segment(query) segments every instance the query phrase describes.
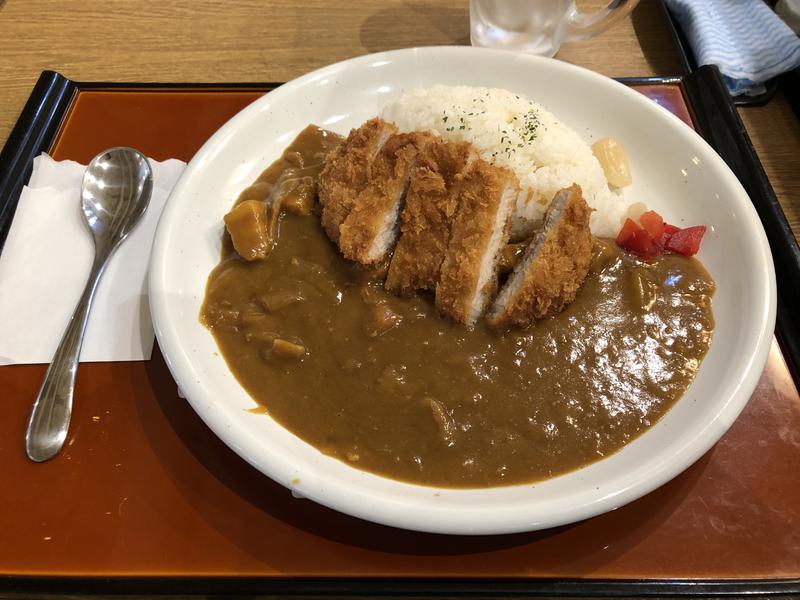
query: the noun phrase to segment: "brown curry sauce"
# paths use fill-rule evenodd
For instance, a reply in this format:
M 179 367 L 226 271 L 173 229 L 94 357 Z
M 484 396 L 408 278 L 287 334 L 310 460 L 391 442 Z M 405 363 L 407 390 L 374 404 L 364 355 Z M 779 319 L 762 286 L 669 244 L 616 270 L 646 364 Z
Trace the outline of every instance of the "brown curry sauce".
M 339 141 L 310 126 L 240 199 L 268 201 L 275 242 L 266 260 L 244 262 L 226 241 L 221 261 L 209 278 L 200 320 L 211 330 L 230 369 L 249 394 L 279 423 L 323 452 L 365 470 L 415 483 L 452 487 L 483 487 L 531 482 L 569 472 L 612 454 L 655 423 L 687 391 L 710 344 L 714 323 L 710 304 L 716 285 L 699 261 L 669 254 L 649 263 L 622 252 L 610 241 L 598 239 L 592 268 L 576 300 L 558 315 L 526 329 L 498 334 L 480 324 L 471 332 L 438 316 L 428 295 L 399 299 L 383 291 L 381 274 L 345 260 L 326 236 L 312 211 L 313 183 L 328 150 Z

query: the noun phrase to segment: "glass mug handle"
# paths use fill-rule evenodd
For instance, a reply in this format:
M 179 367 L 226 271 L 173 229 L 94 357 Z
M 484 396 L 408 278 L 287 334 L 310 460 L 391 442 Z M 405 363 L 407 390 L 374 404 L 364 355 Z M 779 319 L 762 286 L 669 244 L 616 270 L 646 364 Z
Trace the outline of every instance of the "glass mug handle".
M 629 14 L 640 0 L 612 0 L 605 8 L 589 14 L 585 14 L 574 8 L 568 16 L 569 22 L 566 28 L 563 42 L 574 42 L 588 39 L 604 31 Z

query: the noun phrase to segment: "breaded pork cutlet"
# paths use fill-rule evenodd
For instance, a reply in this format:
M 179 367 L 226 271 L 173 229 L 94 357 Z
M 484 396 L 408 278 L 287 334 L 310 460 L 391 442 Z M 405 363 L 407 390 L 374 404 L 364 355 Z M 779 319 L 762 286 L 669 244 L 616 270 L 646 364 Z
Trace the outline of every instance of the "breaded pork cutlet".
M 411 172 L 409 187 L 401 219 L 401 234 L 394 251 L 385 284 L 386 291 L 406 296 L 416 290 L 435 288 L 450 237 L 451 221 L 458 205 L 456 185 L 478 155 L 467 142 L 443 142 L 436 140 L 419 153 L 418 165 Z
M 319 177 L 318 191 L 322 212 L 321 220 L 324 229 L 331 240 L 338 243 L 340 226 L 351 211 L 358 193 L 368 184 L 373 161 L 391 135 L 397 133 L 397 128 L 393 125 L 375 117 L 356 129 L 351 130 L 346 140 L 327 158 L 325 166 Z
M 469 327 L 480 317 L 496 289 L 498 259 L 509 238 L 511 216 L 519 190 L 519 185 L 516 175 L 508 169 L 492 165 L 478 158 L 458 185 L 458 207 L 452 224 L 450 238 L 441 267 L 435 295 L 435 303 L 439 312 Z
M 524 327 L 539 319 L 556 314 L 572 301 L 587 275 L 591 260 L 593 241 L 589 226 L 590 208 L 582 196 L 581 188 L 576 184 L 557 192 L 546 212 L 542 226 L 533 237 L 528 247 L 498 296 L 486 320 L 491 326 L 502 328 L 512 326 Z
M 421 149 L 436 139 L 432 134 L 425 132 L 413 132 L 393 135 L 387 140 L 373 162 L 368 183 L 356 198 L 351 210 L 339 228 L 339 247 L 346 258 L 365 264 L 374 264 L 385 259 L 394 246 L 399 230 L 399 219 L 408 187 L 410 175 Z

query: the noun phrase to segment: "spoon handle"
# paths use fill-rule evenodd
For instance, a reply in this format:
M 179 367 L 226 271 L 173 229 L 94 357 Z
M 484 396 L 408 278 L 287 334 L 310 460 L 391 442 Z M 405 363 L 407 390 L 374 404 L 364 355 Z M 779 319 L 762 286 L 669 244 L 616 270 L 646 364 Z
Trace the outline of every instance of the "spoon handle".
M 96 256 L 88 279 L 82 295 L 69 322 L 45 376 L 32 410 L 25 439 L 28 458 L 36 462 L 43 462 L 55 456 L 62 448 L 69 427 L 76 375 L 82 343 L 95 290 L 106 265 L 108 256 Z

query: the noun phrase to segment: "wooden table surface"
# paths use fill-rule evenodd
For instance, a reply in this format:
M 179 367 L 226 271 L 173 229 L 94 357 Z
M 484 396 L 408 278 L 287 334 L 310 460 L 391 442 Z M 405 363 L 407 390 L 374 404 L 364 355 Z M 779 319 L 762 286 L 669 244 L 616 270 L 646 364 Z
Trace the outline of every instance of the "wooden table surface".
M 136 0 L 70 0 L 0 0 L 0 146 L 4 143 L 42 69 L 55 70 L 74 80 L 190 82 L 285 81 L 326 64 L 366 53 L 413 46 L 469 43 L 468 0 L 301 0 Z M 675 75 L 681 70 L 658 6 L 653 0 L 643 0 L 629 18 L 593 40 L 563 47 L 557 57 L 611 76 Z M 797 237 L 800 229 L 800 125 L 782 94 L 763 107 L 740 109 L 741 116 Z M 599 0 L 588 0 L 578 4 L 586 9 L 604 3 Z

